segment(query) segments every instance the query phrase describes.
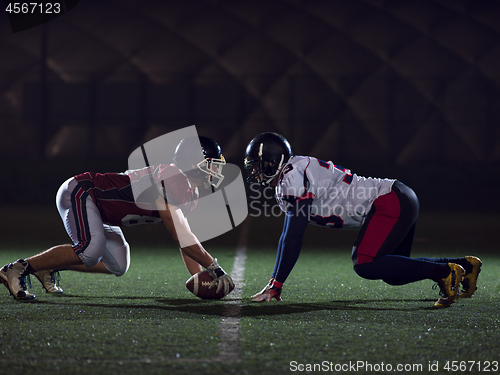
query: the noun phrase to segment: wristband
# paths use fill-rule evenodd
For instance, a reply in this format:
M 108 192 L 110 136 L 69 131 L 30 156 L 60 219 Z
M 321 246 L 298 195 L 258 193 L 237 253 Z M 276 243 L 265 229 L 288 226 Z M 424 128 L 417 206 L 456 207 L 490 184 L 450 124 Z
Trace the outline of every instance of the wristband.
M 284 283 L 281 283 L 277 281 L 273 278 L 270 281 L 270 285 L 272 289 L 278 290 L 281 291 Z

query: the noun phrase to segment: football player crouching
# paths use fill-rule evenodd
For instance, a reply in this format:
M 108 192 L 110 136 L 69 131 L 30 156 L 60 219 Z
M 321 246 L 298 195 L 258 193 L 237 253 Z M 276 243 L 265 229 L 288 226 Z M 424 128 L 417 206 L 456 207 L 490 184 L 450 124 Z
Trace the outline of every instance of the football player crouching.
M 186 216 L 195 208 L 200 189 L 219 186 L 224 177 L 222 171 L 225 161 L 219 145 L 213 139 L 201 136 L 183 139 L 177 146 L 173 163 L 156 165 L 137 170 L 129 170 L 123 173 L 101 173 L 87 172 L 71 177 L 60 186 L 56 198 L 57 208 L 72 244 L 57 245 L 45 251 L 3 266 L 0 270 L 0 280 L 17 300 L 32 300 L 36 297 L 26 288 L 26 276 L 34 274 L 48 293 L 59 294 L 63 292 L 57 281 L 58 272 L 63 270 L 111 274 L 121 276 L 127 272 L 130 262 L 130 248 L 120 227 L 132 225 L 163 223 L 178 245 L 185 265 L 191 275 L 206 269 L 213 278 L 213 287 L 226 291 L 235 287 L 230 276 L 218 265 L 217 260 L 203 247 L 189 227 Z M 134 186 L 144 186 L 145 180 L 150 187 L 135 199 L 133 192 Z
M 269 132 L 257 136 L 248 144 L 244 161 L 249 183 L 256 183 L 262 187 L 273 186 L 278 205 L 285 213 L 284 225 L 278 245 L 275 266 L 269 282 L 261 291 L 253 296 L 255 302 L 281 299 L 283 285 L 297 261 L 301 250 L 304 233 L 308 224 L 329 228 L 358 230 L 358 236 L 353 246 L 351 255 L 355 272 L 364 279 L 381 280 L 391 285 L 402 285 L 428 279 L 439 283 L 441 297 L 433 304 L 437 307 L 447 307 L 454 303 L 458 297 L 470 297 L 475 293 L 482 264 L 478 257 L 470 256 L 451 258 L 410 258 L 419 210 L 419 201 L 412 189 L 396 179 L 362 177 L 339 165 L 310 156 L 294 156 L 290 144 L 282 135 Z

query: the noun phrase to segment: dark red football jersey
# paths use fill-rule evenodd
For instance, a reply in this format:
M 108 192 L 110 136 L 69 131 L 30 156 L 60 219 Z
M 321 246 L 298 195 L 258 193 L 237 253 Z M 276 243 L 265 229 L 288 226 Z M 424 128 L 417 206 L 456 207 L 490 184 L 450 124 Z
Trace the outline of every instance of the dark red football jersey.
M 175 165 L 162 165 L 135 170 L 128 170 L 122 173 L 100 173 L 86 172 L 75 177 L 81 187 L 87 191 L 100 211 L 103 222 L 107 224 L 119 226 L 126 226 L 157 223 L 162 222 L 157 209 L 155 203 L 160 194 L 164 196 L 169 203 L 182 209 L 185 215 L 192 211 L 196 205 L 198 197 L 197 189 L 192 187 L 187 179 Z

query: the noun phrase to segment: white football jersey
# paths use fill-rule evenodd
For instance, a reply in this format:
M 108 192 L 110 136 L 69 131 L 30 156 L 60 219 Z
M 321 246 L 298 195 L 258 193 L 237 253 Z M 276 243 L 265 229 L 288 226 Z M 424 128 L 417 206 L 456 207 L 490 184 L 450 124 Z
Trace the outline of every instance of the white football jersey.
M 395 180 L 391 179 L 367 178 L 352 174 L 350 170 L 313 157 L 301 156 L 295 156 L 283 167 L 276 189 L 276 198 L 281 209 L 286 212 L 290 206 L 301 200 L 312 198 L 312 205 L 310 215 L 310 224 L 336 228 L 353 229 L 359 229 L 372 206 L 373 202 L 377 197 L 389 193 Z

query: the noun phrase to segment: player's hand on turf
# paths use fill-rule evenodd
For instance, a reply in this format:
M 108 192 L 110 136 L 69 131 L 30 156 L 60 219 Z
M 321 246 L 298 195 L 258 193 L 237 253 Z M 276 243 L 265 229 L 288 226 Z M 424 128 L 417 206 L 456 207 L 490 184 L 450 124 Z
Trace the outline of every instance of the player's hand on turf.
M 281 301 L 281 295 L 283 284 L 278 282 L 271 277 L 269 284 L 265 287 L 258 293 L 252 296 L 252 301 L 257 302 L 264 302 L 262 301 L 270 302 L 274 297 L 277 301 Z
M 234 287 L 234 283 L 232 279 L 218 264 L 215 258 L 214 261 L 207 269 L 210 275 L 213 279 L 209 287 L 210 290 L 213 286 L 217 286 L 216 293 L 223 289 L 224 291 L 224 295 L 228 294 L 230 289 L 232 290 Z

